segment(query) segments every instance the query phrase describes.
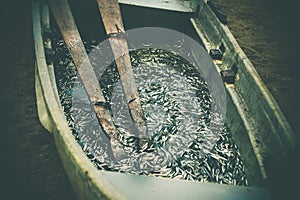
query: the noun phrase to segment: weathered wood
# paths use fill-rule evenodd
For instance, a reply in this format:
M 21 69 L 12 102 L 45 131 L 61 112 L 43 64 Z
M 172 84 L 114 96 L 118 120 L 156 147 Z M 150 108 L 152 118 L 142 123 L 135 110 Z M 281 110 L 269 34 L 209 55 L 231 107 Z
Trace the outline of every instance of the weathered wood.
M 97 116 L 98 120 L 102 127 L 104 131 L 109 137 L 112 142 L 111 145 L 120 143 L 117 140 L 117 130 L 113 122 L 113 120 L 108 109 L 105 105 L 106 101 L 100 87 L 99 82 L 94 72 L 86 51 L 85 49 L 79 33 L 73 17 L 67 0 L 48 0 L 48 3 L 53 14 L 55 20 L 60 30 L 71 55 L 75 65 L 77 69 L 86 91 L 93 106 L 95 112 Z M 123 153 L 117 145 L 112 147 L 111 151 L 114 157 L 117 158 L 121 157 Z
M 115 59 L 117 67 L 120 77 L 122 86 L 131 116 L 136 125 L 139 132 L 139 137 L 146 139 L 148 138 L 147 133 L 147 128 L 146 123 L 141 105 L 140 99 L 138 95 L 137 89 L 131 64 L 128 50 L 128 46 L 126 37 L 124 33 L 124 28 L 120 8 L 117 0 L 97 0 L 100 12 L 107 34 L 109 38 L 110 45 Z

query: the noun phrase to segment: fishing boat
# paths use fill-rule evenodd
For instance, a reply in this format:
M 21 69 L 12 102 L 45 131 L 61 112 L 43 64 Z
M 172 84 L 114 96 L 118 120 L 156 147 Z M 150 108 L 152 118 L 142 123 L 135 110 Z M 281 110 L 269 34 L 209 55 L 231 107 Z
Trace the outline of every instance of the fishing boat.
M 190 13 L 189 21 L 185 22 L 191 24 L 208 55 L 210 56 L 218 73 L 223 80 L 227 98 L 227 104 L 226 123 L 232 132 L 232 136 L 238 148 L 245 167 L 248 185 L 243 186 L 184 180 L 126 173 L 112 170 L 99 170 L 83 150 L 81 145 L 76 140 L 69 125 L 62 107 L 55 75 L 55 66 L 53 62 L 54 53 L 51 41 L 51 27 L 49 6 L 54 2 L 49 0 L 49 5 L 43 1 L 34 0 L 32 5 L 33 15 L 33 29 L 36 60 L 35 65 L 35 84 L 39 118 L 44 127 L 53 134 L 57 148 L 66 172 L 75 192 L 79 199 L 199 199 L 199 196 L 203 199 L 267 199 L 271 197 L 265 185 L 270 175 L 270 164 L 274 159 L 278 159 L 297 148 L 298 143 L 287 121 L 276 102 L 262 81 L 251 62 L 242 50 L 227 26 L 228 22 L 224 14 L 213 1 L 199 0 L 172 0 L 168 1 L 156 0 L 151 1 L 137 0 L 119 0 L 119 4 L 185 13 Z M 197 57 L 198 52 L 192 52 L 192 56 Z M 64 26 L 72 26 L 66 22 Z M 75 41 L 71 46 L 78 45 Z

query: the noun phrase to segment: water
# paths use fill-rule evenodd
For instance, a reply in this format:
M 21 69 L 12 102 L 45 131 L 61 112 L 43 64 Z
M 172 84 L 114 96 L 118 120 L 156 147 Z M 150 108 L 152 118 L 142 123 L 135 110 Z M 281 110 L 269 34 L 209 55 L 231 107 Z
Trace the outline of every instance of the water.
M 204 181 L 237 185 L 248 185 L 244 167 L 237 147 L 232 139 L 230 131 L 225 125 L 219 134 L 219 140 L 215 142 L 206 142 L 212 134 L 208 128 L 211 117 L 210 109 L 212 100 L 205 82 L 192 65 L 178 55 L 158 49 L 146 48 L 130 52 L 131 61 L 134 69 L 135 78 L 138 90 L 146 120 L 151 141 L 151 145 L 141 151 L 138 147 L 136 138 L 130 127 L 135 126 L 130 119 L 115 63 L 111 64 L 101 76 L 100 84 L 106 99 L 109 101 L 114 120 L 119 132 L 118 144 L 113 144 L 126 152 L 125 156 L 118 160 L 111 159 L 109 155 L 110 144 L 107 138 L 97 123 L 96 115 L 92 112 L 79 79 L 77 77 L 77 72 L 64 43 L 60 37 L 56 41 L 56 75 L 61 103 L 64 109 L 67 120 L 75 138 L 79 143 L 86 154 L 98 169 L 129 173 L 189 180 L 204 182 Z M 97 46 L 98 41 L 94 40 L 84 42 L 88 53 Z

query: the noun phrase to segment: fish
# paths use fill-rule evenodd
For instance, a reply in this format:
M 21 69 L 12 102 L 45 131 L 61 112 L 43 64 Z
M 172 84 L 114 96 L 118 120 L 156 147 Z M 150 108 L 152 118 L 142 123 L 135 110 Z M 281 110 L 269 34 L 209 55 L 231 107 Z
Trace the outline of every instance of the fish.
M 113 116 L 115 124 L 119 131 L 116 141 L 130 156 L 119 161 L 112 161 L 108 155 L 107 145 L 103 142 L 105 139 L 100 129 L 95 130 L 96 115 L 91 111 L 89 106 L 78 102 L 68 91 L 72 91 L 74 86 L 83 87 L 71 57 L 61 36 L 57 35 L 54 39 L 56 49 L 55 72 L 60 100 L 69 126 L 74 136 L 88 157 L 99 170 L 106 170 L 173 178 L 198 181 L 202 182 L 206 181 L 238 185 L 248 185 L 244 166 L 238 150 L 231 137 L 230 131 L 226 125 L 220 134 L 220 140 L 216 143 L 207 141 L 209 136 L 208 124 L 212 118 L 210 111 L 213 99 L 211 97 L 205 81 L 194 67 L 193 63 L 189 63 L 177 54 L 160 49 L 155 49 L 146 44 L 144 49 L 130 49 L 130 57 L 134 70 L 136 83 L 147 123 L 152 144 L 142 151 L 137 150 L 137 140 L 130 131 L 129 127 L 133 125 L 128 114 L 127 107 L 122 88 L 119 82 L 119 77 L 116 65 L 105 60 L 101 61 L 92 60 L 93 66 L 109 66 L 102 75 L 97 74 L 100 79 L 100 84 L 108 106 Z M 85 45 L 88 51 L 99 48 L 97 44 L 101 41 L 85 41 Z M 172 48 L 176 48 L 180 51 L 185 51 L 185 42 L 180 39 Z M 210 152 L 203 156 L 202 151 Z

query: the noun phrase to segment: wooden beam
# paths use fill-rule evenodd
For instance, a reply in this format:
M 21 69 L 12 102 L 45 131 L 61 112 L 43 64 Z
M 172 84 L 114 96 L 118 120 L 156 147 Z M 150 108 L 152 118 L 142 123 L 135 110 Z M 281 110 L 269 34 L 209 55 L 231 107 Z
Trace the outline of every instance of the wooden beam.
M 146 121 L 144 117 L 143 111 L 141 105 L 140 98 L 139 98 L 135 81 L 132 67 L 129 54 L 127 41 L 123 24 L 122 19 L 120 8 L 117 0 L 97 0 L 98 5 L 100 12 L 107 34 L 109 38 L 110 45 L 115 59 L 117 67 L 120 77 L 122 86 L 131 116 L 137 127 L 139 134 L 140 139 L 144 139 L 148 140 Z
M 48 0 L 48 3 L 53 14 L 55 20 L 60 30 L 74 62 L 89 98 L 89 99 L 93 106 L 95 112 L 104 132 L 107 134 L 112 142 L 111 151 L 112 156 L 116 158 L 120 158 L 124 153 L 118 144 L 117 135 L 117 130 L 113 122 L 112 116 L 111 116 L 106 104 L 107 103 L 100 87 L 99 82 L 94 72 L 88 56 L 82 41 L 78 30 L 73 17 L 67 0 Z

